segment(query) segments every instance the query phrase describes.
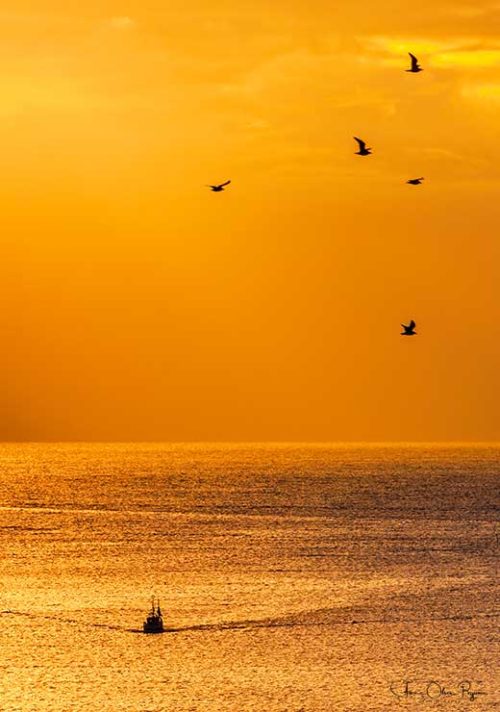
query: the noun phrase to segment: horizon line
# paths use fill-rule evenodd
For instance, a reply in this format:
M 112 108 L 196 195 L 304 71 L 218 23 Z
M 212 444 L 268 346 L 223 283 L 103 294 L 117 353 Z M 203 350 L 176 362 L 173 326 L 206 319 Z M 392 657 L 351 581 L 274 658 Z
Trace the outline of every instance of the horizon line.
M 0 440 L 0 445 L 116 445 L 230 445 L 261 446 L 266 445 L 283 446 L 287 445 L 350 446 L 435 446 L 457 445 L 472 446 L 500 446 L 500 440 L 192 440 L 83 440 Z

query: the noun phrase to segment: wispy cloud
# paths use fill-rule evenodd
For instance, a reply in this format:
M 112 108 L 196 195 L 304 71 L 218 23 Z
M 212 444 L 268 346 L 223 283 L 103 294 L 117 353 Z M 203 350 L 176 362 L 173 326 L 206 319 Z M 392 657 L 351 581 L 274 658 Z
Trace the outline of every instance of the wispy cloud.
M 476 36 L 462 36 L 437 38 L 411 37 L 373 36 L 360 39 L 361 45 L 370 52 L 380 56 L 382 63 L 394 64 L 395 60 L 402 58 L 410 51 L 418 55 L 429 66 L 439 68 L 457 68 L 480 69 L 500 66 L 500 38 L 489 39 L 487 44 L 480 38 Z
M 380 54 L 404 56 L 410 51 L 416 54 L 434 54 L 466 46 L 480 42 L 479 38 L 464 37 L 446 38 L 442 38 L 414 36 L 392 36 L 378 35 L 358 38 L 361 46 L 369 51 Z
M 444 14 L 467 19 L 481 18 L 490 15 L 490 14 L 500 12 L 500 3 L 489 3 L 491 4 L 475 5 L 451 7 L 446 8 Z
M 467 99 L 475 101 L 479 101 L 494 104 L 497 109 L 500 102 L 500 83 L 477 83 L 473 84 L 467 84 L 462 87 L 462 96 Z
M 117 30 L 127 30 L 131 29 L 136 26 L 136 22 L 131 17 L 127 16 L 117 16 L 109 19 L 107 24 L 111 27 Z
M 431 58 L 430 62 L 432 66 L 439 67 L 448 67 L 479 68 L 500 67 L 500 47 L 489 49 L 477 49 L 473 48 L 466 50 L 461 50 L 442 52 Z
M 65 114 L 88 114 L 107 106 L 112 105 L 112 100 L 96 92 L 89 91 L 85 87 L 76 85 L 73 79 L 55 76 L 47 77 L 39 77 L 35 83 L 31 77 L 16 76 L 18 77 L 0 78 L 0 91 L 2 95 L 2 105 L 0 109 L 0 116 L 4 117 L 13 116 L 23 116 Z
M 459 162 L 463 162 L 467 159 L 462 155 L 457 152 L 442 148 L 438 147 L 424 147 L 417 149 L 409 149 L 413 152 L 417 152 L 426 154 L 431 157 L 436 157 L 440 159 L 444 158 L 453 161 Z
M 367 87 L 358 83 L 354 84 L 346 79 L 356 68 L 358 57 L 352 53 L 343 53 L 336 50 L 325 52 L 314 52 L 304 47 L 293 52 L 278 54 L 242 73 L 231 83 L 218 83 L 218 94 L 229 97 L 244 97 L 269 102 L 278 97 L 287 97 L 288 103 L 293 95 L 299 102 L 299 106 L 306 106 L 308 100 L 326 102 L 330 107 L 347 108 L 375 105 L 386 110 L 385 103 L 387 98 L 382 87 Z M 394 108 L 391 101 L 390 112 Z

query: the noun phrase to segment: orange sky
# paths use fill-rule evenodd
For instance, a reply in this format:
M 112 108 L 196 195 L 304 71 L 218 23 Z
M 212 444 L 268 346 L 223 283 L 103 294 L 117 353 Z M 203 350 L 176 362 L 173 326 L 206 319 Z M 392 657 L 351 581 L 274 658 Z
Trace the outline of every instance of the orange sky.
M 376 2 L 188 0 L 169 10 L 166 2 L 110 2 L 58 0 L 4 0 L 0 17 L 1 262 L 0 439 L 9 440 L 500 440 L 500 233 L 500 29 L 500 3 L 423 0 L 415 7 L 388 0 Z M 355 157 L 353 135 L 363 136 L 375 152 L 370 158 Z M 416 76 L 405 73 L 408 50 L 418 55 L 426 71 Z M 415 318 L 419 337 L 401 339 L 399 323 Z M 233 184 L 222 194 L 210 194 L 204 184 L 232 178 Z M 422 187 L 406 186 L 406 179 L 425 175 Z

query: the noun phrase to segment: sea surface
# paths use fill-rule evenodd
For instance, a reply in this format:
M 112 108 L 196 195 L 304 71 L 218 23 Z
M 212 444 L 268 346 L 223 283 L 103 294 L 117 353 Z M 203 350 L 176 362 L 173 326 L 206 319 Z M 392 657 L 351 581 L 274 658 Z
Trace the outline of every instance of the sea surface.
M 498 556 L 500 552 L 498 510 L 500 446 L 362 445 L 302 445 L 0 444 L 0 712 L 191 712 L 386 712 L 390 710 L 499 710 Z M 160 597 L 168 630 L 164 635 L 144 635 L 141 628 L 153 594 Z

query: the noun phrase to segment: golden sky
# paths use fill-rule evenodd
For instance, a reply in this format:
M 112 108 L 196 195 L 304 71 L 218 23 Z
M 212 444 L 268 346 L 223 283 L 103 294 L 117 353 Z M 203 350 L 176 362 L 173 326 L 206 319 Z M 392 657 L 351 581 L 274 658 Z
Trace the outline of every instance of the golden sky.
M 500 1 L 422 0 L 418 3 L 314 0 L 208 0 L 104 2 L 100 0 L 4 0 L 0 17 L 1 262 L 0 439 L 17 440 L 500 440 L 500 129 Z M 364 137 L 375 153 L 366 159 L 355 155 L 354 135 Z M 416 319 L 418 337 L 401 338 L 399 322 Z M 418 55 L 425 72 L 408 75 L 408 50 Z M 212 194 L 204 184 L 233 179 L 224 193 Z M 426 177 L 423 186 L 407 186 L 406 179 Z

